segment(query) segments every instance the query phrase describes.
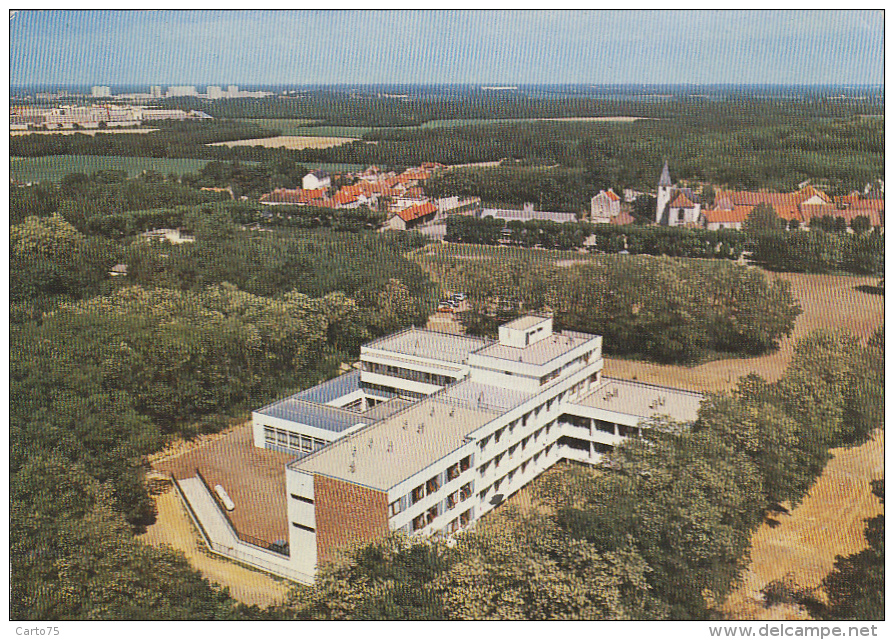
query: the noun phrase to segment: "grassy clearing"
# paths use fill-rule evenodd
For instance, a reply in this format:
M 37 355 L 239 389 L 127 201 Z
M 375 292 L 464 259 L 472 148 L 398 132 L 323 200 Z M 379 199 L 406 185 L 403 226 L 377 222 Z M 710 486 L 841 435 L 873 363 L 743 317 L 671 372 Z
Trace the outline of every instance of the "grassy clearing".
M 20 182 L 28 182 L 47 181 L 58 182 L 69 173 L 90 173 L 103 170 L 122 170 L 133 176 L 145 170 L 154 170 L 164 174 L 173 173 L 194 173 L 200 171 L 209 160 L 199 159 L 178 159 L 139 157 L 109 156 L 67 155 L 63 156 L 27 157 L 10 157 L 10 177 Z
M 883 507 L 870 491 L 870 482 L 884 477 L 884 433 L 879 429 L 869 441 L 858 447 L 831 450 L 833 457 L 800 505 L 788 514 L 774 515 L 775 523 L 765 522 L 752 537 L 750 566 L 744 571 L 742 585 L 727 598 L 721 609 L 731 618 L 775 620 L 784 619 L 808 619 L 806 613 L 798 605 L 782 604 L 767 608 L 762 605 L 761 591 L 768 583 L 790 574 L 800 588 L 818 589 L 823 579 L 832 569 L 836 555 L 850 555 L 865 549 L 867 545 L 864 534 L 865 520 L 883 512 Z

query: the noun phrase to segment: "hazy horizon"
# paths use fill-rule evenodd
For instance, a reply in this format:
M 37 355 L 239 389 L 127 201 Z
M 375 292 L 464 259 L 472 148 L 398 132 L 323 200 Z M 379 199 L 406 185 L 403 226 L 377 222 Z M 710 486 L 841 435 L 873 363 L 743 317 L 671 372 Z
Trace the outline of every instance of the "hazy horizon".
M 10 82 L 11 86 L 225 84 L 245 86 L 284 85 L 678 85 L 853 86 L 882 85 L 884 64 L 884 15 L 878 11 L 379 11 L 205 11 L 31 10 L 16 12 L 10 19 Z

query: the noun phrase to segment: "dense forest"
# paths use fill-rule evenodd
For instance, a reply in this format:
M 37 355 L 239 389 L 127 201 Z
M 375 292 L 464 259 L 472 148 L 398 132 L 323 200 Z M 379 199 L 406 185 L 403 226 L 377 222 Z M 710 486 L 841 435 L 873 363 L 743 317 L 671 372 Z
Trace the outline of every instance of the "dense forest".
M 724 87 L 699 87 L 700 96 L 693 96 L 695 89 L 674 86 L 625 88 L 613 87 L 600 91 L 585 87 L 537 87 L 535 91 L 493 92 L 471 87 L 449 86 L 435 87 L 404 86 L 392 88 L 394 93 L 407 95 L 405 99 L 384 96 L 380 87 L 327 88 L 302 91 L 287 97 L 247 98 L 212 101 L 186 97 L 169 98 L 161 102 L 167 108 L 200 109 L 216 118 L 307 119 L 316 124 L 344 126 L 393 127 L 417 126 L 434 120 L 552 118 L 628 116 L 648 118 L 684 116 L 695 111 L 707 110 L 726 119 L 740 119 L 751 115 L 758 106 L 769 119 L 829 117 L 844 117 L 884 113 L 883 93 L 873 92 L 841 101 L 839 87 L 835 99 L 821 88 L 813 89 L 801 87 L 785 96 L 772 88 Z M 651 90 L 668 96 L 663 100 L 642 99 Z
M 469 332 L 494 335 L 498 325 L 532 311 L 553 311 L 557 327 L 604 335 L 606 353 L 671 363 L 692 363 L 720 354 L 756 355 L 775 349 L 779 340 L 790 333 L 801 310 L 784 280 L 772 282 L 761 272 L 722 261 L 678 260 L 645 256 L 605 256 L 562 266 L 522 259 L 457 261 L 446 277 L 453 287 L 470 295 L 470 310 L 460 314 Z

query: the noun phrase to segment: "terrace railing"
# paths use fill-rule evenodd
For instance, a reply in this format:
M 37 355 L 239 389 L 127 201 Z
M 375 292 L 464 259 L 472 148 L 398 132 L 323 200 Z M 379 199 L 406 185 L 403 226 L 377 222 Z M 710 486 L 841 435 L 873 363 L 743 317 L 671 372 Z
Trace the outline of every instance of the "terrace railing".
M 210 486 L 198 468 L 196 468 L 196 475 L 200 480 L 233 531 L 239 540 L 246 543 L 270 552 L 289 557 L 289 544 L 280 545 L 240 532 L 232 520 L 225 506 L 216 492 Z

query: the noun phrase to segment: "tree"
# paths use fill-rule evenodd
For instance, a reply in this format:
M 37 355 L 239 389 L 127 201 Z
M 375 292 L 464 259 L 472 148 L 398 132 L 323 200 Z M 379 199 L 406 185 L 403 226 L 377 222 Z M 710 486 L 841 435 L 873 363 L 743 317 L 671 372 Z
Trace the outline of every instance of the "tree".
M 760 232 L 778 230 L 782 228 L 783 222 L 778 216 L 771 205 L 764 203 L 760 203 L 751 210 L 743 224 L 743 230 L 749 234 L 754 234 Z
M 465 620 L 598 620 L 661 619 L 666 615 L 666 608 L 651 592 L 647 579 L 649 569 L 643 559 L 632 549 L 602 552 L 589 542 L 571 537 L 548 518 L 540 517 L 523 518 L 514 512 L 494 516 L 477 530 L 461 537 L 457 549 L 458 560 L 436 580 L 435 587 L 450 618 Z
M 857 215 L 851 221 L 850 226 L 854 233 L 859 234 L 865 233 L 871 229 L 871 225 L 868 216 L 862 215 Z
M 637 197 L 634 203 L 632 214 L 638 224 L 649 224 L 655 221 L 655 217 L 657 205 L 657 198 L 644 194 Z
M 602 552 L 632 545 L 652 570 L 646 575 L 654 593 L 670 606 L 669 617 L 673 619 L 704 619 L 708 614 L 708 598 L 720 599 L 727 593 L 743 565 L 743 555 L 748 546 L 750 533 L 760 522 L 763 504 L 763 491 L 758 471 L 747 457 L 735 451 L 712 434 L 687 432 L 683 425 L 654 420 L 643 431 L 642 439 L 633 439 L 616 448 L 607 463 L 615 472 L 597 477 L 586 492 L 591 496 L 581 507 L 568 507 L 559 512 L 558 521 L 572 536 L 589 540 Z

